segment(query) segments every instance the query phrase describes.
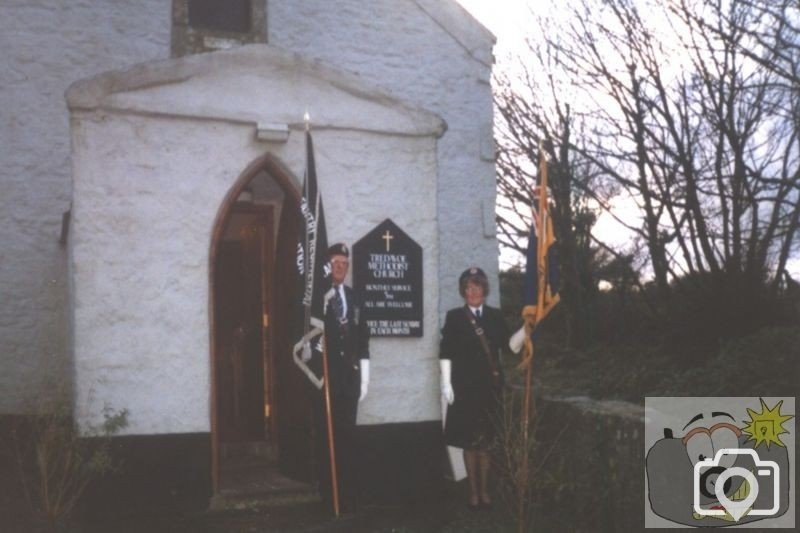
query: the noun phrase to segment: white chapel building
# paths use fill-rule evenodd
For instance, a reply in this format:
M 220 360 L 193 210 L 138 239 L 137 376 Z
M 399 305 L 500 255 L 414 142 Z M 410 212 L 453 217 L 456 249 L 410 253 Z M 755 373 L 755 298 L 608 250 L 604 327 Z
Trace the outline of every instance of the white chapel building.
M 456 279 L 467 266 L 479 265 L 498 286 L 492 96 L 490 82 L 494 37 L 454 0 L 96 0 L 90 1 L 10 0 L 0 3 L 0 161 L 0 417 L 32 414 L 51 399 L 69 402 L 80 425 L 100 424 L 105 407 L 128 410 L 128 425 L 114 440 L 129 469 L 104 490 L 143 502 L 174 498 L 203 503 L 224 488 L 226 461 L 244 447 L 268 457 L 285 476 L 308 483 L 315 479 L 308 395 L 314 390 L 291 360 L 291 292 L 287 286 L 299 229 L 294 224 L 306 162 L 304 114 L 309 114 L 329 242 L 355 243 L 388 218 L 422 248 L 422 336 L 372 338 L 370 388 L 358 415 L 365 488 L 375 500 L 397 500 L 420 494 L 444 470 L 437 345 L 445 311 L 461 303 Z

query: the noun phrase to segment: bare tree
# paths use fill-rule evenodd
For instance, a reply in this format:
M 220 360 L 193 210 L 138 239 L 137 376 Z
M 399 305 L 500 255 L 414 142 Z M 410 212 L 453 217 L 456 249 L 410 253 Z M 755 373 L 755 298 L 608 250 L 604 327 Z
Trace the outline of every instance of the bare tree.
M 749 110 L 750 124 L 758 111 L 767 116 L 760 118 L 767 123 L 767 139 L 758 141 L 754 147 L 739 142 L 727 132 L 739 125 L 729 119 L 722 122 L 720 129 L 738 156 L 736 163 L 737 182 L 753 182 L 749 190 L 752 201 L 757 205 L 765 201 L 772 204 L 772 209 L 766 215 L 753 209 L 744 271 L 753 274 L 769 262 L 774 264 L 772 287 L 775 291 L 790 255 L 797 246 L 798 228 L 800 224 L 800 165 L 798 161 L 800 122 L 800 4 L 790 0 L 775 0 L 771 2 L 744 0 L 728 6 L 715 4 L 711 13 L 696 10 L 685 0 L 670 8 L 682 21 L 706 37 L 706 44 L 721 43 L 732 56 L 736 55 L 757 66 L 762 73 L 760 82 L 749 85 L 750 101 L 756 103 Z M 734 249 L 733 267 L 741 267 L 741 249 Z M 724 234 L 726 244 L 730 242 L 729 235 Z
M 525 207 L 530 201 L 520 184 L 528 181 L 539 139 L 548 142 L 550 158 L 559 178 L 554 180 L 554 194 L 561 221 L 556 223 L 568 244 L 575 243 L 572 204 L 577 190 L 614 217 L 617 205 L 623 200 L 636 205 L 638 217 L 615 217 L 635 238 L 646 243 L 660 308 L 668 304 L 674 283 L 683 279 L 752 303 L 768 281 L 774 289 L 796 247 L 800 216 L 800 8 L 788 0 L 770 2 L 710 0 L 574 0 L 569 19 L 540 21 L 541 39 L 532 47 L 531 60 L 522 83 L 500 83 L 497 105 L 503 124 L 499 129 L 498 186 L 506 202 L 499 211 L 502 243 L 521 249 L 519 236 L 525 232 Z M 563 79 L 570 79 L 572 112 L 563 100 Z M 627 251 L 603 246 L 624 258 Z M 611 189 L 618 195 L 614 200 L 603 194 Z M 578 179 L 589 174 L 592 181 Z

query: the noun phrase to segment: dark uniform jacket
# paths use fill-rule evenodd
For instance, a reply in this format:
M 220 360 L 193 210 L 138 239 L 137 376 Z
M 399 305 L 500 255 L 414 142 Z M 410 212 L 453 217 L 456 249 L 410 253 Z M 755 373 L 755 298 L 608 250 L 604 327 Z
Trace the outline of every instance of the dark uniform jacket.
M 347 322 L 342 324 L 337 317 L 333 299 L 328 300 L 324 317 L 330 386 L 331 414 L 334 436 L 340 506 L 344 512 L 354 512 L 358 498 L 357 463 L 359 445 L 356 433 L 358 402 L 360 391 L 360 359 L 369 359 L 369 331 L 364 320 L 361 305 L 350 287 L 344 286 Z M 321 495 L 326 502 L 331 501 L 331 490 L 327 423 L 325 413 L 324 393 L 316 394 L 314 414 L 316 427 L 315 450 Z M 320 354 L 316 354 L 317 362 L 322 375 Z
M 490 365 L 479 337 L 476 333 L 465 311 L 471 313 L 468 307 L 464 306 L 447 311 L 440 347 L 440 359 L 452 359 L 451 383 L 458 399 L 460 389 L 478 384 L 481 380 L 485 382 L 491 379 Z M 484 303 L 481 318 L 475 320 L 484 331 L 497 370 L 501 371 L 500 353 L 509 340 L 509 333 L 500 310 Z
M 344 286 L 347 320 L 346 324 L 341 324 L 337 318 L 332 297 L 328 302 L 325 314 L 325 334 L 327 345 L 331 388 L 332 392 L 358 396 L 360 391 L 360 359 L 369 359 L 369 330 L 364 319 L 361 304 L 351 287 Z

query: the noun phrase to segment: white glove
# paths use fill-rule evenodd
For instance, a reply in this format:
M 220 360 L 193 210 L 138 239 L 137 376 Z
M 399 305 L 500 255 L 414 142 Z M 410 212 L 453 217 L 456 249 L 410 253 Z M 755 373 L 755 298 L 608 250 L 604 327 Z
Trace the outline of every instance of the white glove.
M 525 327 L 524 325 L 514 333 L 509 340 L 509 347 L 513 353 L 519 353 L 524 345 L 525 333 Z
M 454 393 L 451 382 L 451 360 L 447 359 L 440 359 L 441 381 L 441 392 L 443 397 L 450 406 L 454 401 Z
M 366 396 L 368 392 L 369 376 L 369 359 L 360 359 L 360 366 L 361 380 L 359 402 L 363 400 Z
M 301 359 L 303 362 L 307 362 L 311 360 L 312 354 L 311 347 L 309 342 L 304 342 L 303 345 L 301 355 Z
M 332 287 L 324 294 L 323 299 L 323 316 L 327 314 L 327 309 L 329 301 L 334 297 L 336 290 Z

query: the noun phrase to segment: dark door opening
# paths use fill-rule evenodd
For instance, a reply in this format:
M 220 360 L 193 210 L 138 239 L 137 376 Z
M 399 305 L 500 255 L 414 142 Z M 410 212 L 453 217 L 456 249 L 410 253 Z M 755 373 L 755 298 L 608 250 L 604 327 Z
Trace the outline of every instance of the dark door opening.
M 212 369 L 213 373 L 212 416 L 215 492 L 219 494 L 309 490 L 314 477 L 311 396 L 315 390 L 292 360 L 296 289 L 296 250 L 300 229 L 299 196 L 288 177 L 262 170 L 255 172 L 232 192 L 236 195 L 223 207 L 212 247 Z
M 219 440 L 222 445 L 237 442 L 271 442 L 271 355 L 268 323 L 269 317 L 269 296 L 271 280 L 273 220 L 271 206 L 235 206 L 225 232 L 225 237 L 219 245 L 215 275 L 215 302 L 217 319 L 216 354 L 215 369 L 217 377 L 217 405 Z

